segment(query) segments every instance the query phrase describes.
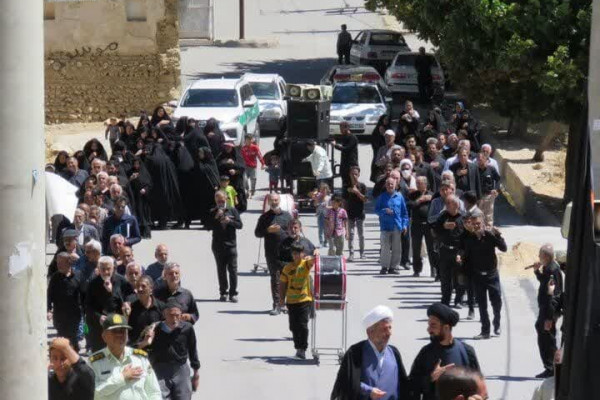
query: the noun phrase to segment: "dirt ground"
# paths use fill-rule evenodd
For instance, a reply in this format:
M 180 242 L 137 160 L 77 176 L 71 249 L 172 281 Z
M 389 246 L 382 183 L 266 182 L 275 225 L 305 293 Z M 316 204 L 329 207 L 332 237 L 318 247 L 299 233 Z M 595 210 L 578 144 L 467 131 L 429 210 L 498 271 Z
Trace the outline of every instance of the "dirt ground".
M 532 276 L 532 270 L 525 270 L 525 267 L 533 264 L 538 261 L 538 256 L 540 245 L 541 244 L 528 242 L 519 242 L 514 245 L 505 253 L 498 253 L 498 261 L 503 275 L 507 275 L 525 278 Z

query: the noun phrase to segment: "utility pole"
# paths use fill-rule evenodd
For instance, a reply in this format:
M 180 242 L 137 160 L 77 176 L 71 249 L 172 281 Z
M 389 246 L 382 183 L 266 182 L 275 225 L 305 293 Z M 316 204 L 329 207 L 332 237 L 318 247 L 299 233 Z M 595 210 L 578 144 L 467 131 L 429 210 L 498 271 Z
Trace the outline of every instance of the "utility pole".
M 0 346 L 2 353 L 0 360 L 0 399 L 47 399 L 46 292 L 45 263 L 44 122 L 44 43 L 43 0 L 1 0 L 0 7 L 0 91 L 4 100 L 0 110 L 0 120 L 4 122 L 0 134 L 0 276 L 0 291 L 3 299 L 0 303 Z
M 591 158 L 591 167 L 594 178 L 592 185 L 595 200 L 600 202 L 600 182 L 598 181 L 600 170 L 600 62 L 600 0 L 594 0 L 592 4 L 592 18 L 590 38 L 590 45 L 588 81 L 588 102 L 589 106 L 588 119 L 590 134 Z
M 245 0 L 239 0 L 239 39 L 245 39 Z

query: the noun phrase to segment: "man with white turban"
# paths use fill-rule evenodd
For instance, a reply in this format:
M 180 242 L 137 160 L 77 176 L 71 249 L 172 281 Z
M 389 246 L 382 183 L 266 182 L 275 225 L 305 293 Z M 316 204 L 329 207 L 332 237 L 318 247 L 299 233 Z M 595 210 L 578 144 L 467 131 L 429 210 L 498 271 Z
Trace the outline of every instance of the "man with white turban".
M 387 306 L 379 305 L 366 314 L 363 319 L 363 323 L 368 339 L 357 343 L 350 347 L 343 358 L 331 396 L 331 400 L 354 400 L 371 399 L 394 400 L 407 400 L 410 392 L 408 378 L 398 349 L 388 343 L 392 333 L 393 311 Z

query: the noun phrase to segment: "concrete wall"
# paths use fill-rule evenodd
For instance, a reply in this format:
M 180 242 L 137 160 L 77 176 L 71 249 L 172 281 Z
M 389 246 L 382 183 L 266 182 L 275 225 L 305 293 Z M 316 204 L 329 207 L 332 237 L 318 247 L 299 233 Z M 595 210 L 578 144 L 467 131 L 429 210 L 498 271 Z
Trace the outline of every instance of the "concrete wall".
M 176 96 L 179 87 L 180 63 L 178 42 L 179 36 L 177 0 L 98 0 L 90 1 L 45 3 L 46 119 L 48 123 L 71 121 L 98 121 L 120 113 L 137 114 L 141 108 L 150 109 Z

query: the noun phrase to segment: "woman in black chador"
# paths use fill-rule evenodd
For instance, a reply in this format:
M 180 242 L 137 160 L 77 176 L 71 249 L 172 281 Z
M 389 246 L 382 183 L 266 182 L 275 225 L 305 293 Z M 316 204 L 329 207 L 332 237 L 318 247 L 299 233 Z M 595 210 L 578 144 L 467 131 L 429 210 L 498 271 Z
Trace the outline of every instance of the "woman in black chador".
M 108 157 L 103 145 L 98 139 L 94 138 L 86 143 L 83 148 L 83 151 L 86 157 L 87 161 L 91 163 L 94 158 L 99 158 L 104 161 L 108 161 Z M 81 164 L 80 167 L 81 169 Z
M 129 180 L 133 198 L 134 212 L 137 218 L 142 238 L 151 238 L 151 229 L 152 223 L 150 203 L 150 198 L 153 186 L 152 179 L 142 160 L 138 157 L 135 157 L 132 162 L 132 166 L 130 171 Z
M 222 147 L 225 142 L 225 138 L 219 127 L 216 118 L 210 118 L 207 122 L 204 128 L 203 132 L 207 139 L 213 155 L 216 159 L 219 156 L 222 150 Z
M 189 202 L 193 205 L 189 210 L 191 220 L 199 219 L 206 228 L 208 221 L 209 210 L 215 207 L 214 194 L 219 186 L 219 172 L 211 151 L 209 147 L 202 147 L 198 149 L 194 158 L 194 167 L 191 178 L 193 183 L 191 189 Z
M 227 142 L 223 145 L 223 149 L 217 159 L 217 164 L 220 175 L 226 175 L 230 177 L 230 185 L 237 191 L 238 203 L 236 207 L 240 213 L 247 210 L 247 200 L 244 185 L 243 175 L 244 177 L 245 164 L 238 149 L 232 142 Z
M 166 229 L 169 221 L 180 219 L 181 201 L 177 172 L 175 166 L 160 144 L 155 143 L 149 138 L 149 143 L 144 150 L 145 158 L 145 165 L 150 175 L 153 184 L 150 196 L 150 203 L 152 219 L 159 222 L 159 229 Z

